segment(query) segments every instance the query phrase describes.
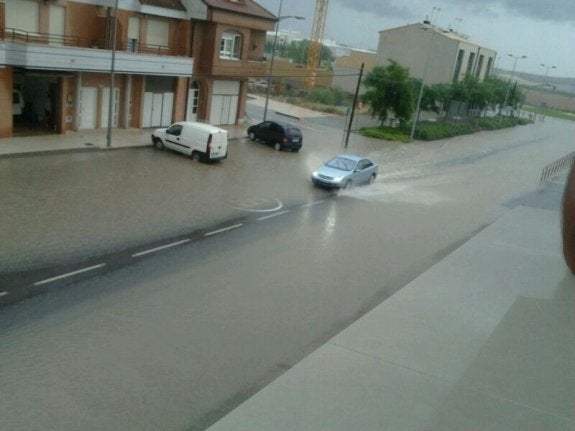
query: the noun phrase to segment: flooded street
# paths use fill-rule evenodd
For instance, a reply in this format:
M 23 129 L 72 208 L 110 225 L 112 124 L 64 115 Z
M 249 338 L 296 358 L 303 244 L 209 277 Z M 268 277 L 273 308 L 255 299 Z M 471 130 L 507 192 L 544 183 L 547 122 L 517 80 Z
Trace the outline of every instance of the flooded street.
M 435 142 L 401 145 L 352 136 L 347 152 L 365 154 L 381 166 L 375 184 L 336 194 L 310 186 L 309 173 L 327 158 L 341 152 L 341 131 L 303 121 L 304 147 L 300 153 L 275 152 L 272 148 L 243 139 L 230 143 L 230 158 L 217 165 L 199 165 L 176 153 L 155 151 L 151 148 L 0 159 L 0 186 L 3 192 L 0 215 L 3 242 L 0 264 L 4 271 L 19 271 L 88 257 L 214 225 L 236 217 L 247 218 L 240 228 L 143 258 L 121 268 L 74 283 L 57 285 L 44 294 L 2 309 L 0 316 L 0 428 L 13 431 L 54 430 L 203 430 L 282 373 L 502 214 L 509 202 L 539 187 L 540 170 L 547 164 L 573 151 L 573 123 L 548 119 L 543 123 Z

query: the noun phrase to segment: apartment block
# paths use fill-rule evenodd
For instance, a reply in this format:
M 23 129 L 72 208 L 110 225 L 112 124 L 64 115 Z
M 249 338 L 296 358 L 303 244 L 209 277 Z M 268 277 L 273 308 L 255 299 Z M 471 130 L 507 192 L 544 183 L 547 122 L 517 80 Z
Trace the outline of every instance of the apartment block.
M 218 125 L 235 124 L 244 118 L 248 76 L 265 74 L 264 44 L 266 32 L 273 28 L 277 18 L 252 0 L 118 0 L 116 9 L 114 0 L 0 0 L 0 138 L 29 132 L 64 133 L 69 130 L 94 129 L 111 127 L 130 128 L 149 128 L 165 126 L 180 120 L 200 121 Z
M 409 69 L 411 76 L 424 80 L 426 84 L 447 83 L 453 83 L 462 80 L 467 74 L 482 80 L 493 72 L 497 52 L 473 42 L 465 36 L 451 30 L 432 25 L 427 21 L 422 22 L 380 31 L 380 33 L 375 65 L 386 67 L 391 59 Z

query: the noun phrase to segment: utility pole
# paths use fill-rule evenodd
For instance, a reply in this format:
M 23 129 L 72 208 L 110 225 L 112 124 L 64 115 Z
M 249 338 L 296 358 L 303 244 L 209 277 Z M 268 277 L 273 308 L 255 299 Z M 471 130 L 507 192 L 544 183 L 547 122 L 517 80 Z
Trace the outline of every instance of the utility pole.
M 114 89 L 115 67 L 116 42 L 117 36 L 117 16 L 118 6 L 119 0 L 115 0 L 113 23 L 112 40 L 112 53 L 111 60 L 110 81 L 108 115 L 108 125 L 106 145 L 107 149 L 111 147 L 112 137 L 112 128 L 114 100 Z
M 360 86 L 363 73 L 364 69 L 364 63 L 362 63 L 357 83 L 356 90 L 354 95 L 351 113 L 349 123 L 346 134 L 345 143 L 344 145 L 346 149 L 347 148 L 353 121 L 354 117 L 355 109 L 357 102 Z

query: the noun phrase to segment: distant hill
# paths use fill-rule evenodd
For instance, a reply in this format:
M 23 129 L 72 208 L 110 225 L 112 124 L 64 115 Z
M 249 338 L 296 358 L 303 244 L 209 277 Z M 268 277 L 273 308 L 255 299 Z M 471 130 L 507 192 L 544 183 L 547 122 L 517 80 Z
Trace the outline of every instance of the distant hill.
M 555 91 L 568 94 L 575 95 L 575 78 L 562 78 L 550 76 L 545 77 L 541 75 L 530 74 L 516 71 L 514 75 L 514 80 L 517 80 L 520 85 L 530 86 L 539 85 L 546 83 L 555 86 Z M 494 70 L 495 75 L 504 79 L 509 78 L 512 72 L 510 71 L 499 69 Z

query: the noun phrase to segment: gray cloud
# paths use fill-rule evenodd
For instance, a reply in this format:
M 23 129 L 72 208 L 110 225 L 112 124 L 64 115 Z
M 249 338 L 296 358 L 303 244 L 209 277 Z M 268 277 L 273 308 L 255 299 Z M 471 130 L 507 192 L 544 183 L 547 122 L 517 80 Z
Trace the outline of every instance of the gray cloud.
M 412 19 L 412 18 L 416 17 L 410 9 L 406 7 L 398 7 L 390 0 L 369 0 L 365 1 L 349 0 L 335 0 L 336 3 L 355 11 L 372 14 L 383 17 L 388 17 Z
M 510 11 L 514 11 L 531 18 L 549 21 L 568 22 L 575 22 L 575 1 L 571 0 L 548 0 L 544 1 L 538 0 L 500 0 L 501 5 Z M 473 1 L 467 0 L 468 1 L 473 4 Z
M 575 0 L 484 0 L 480 3 L 484 6 L 495 5 L 501 6 L 510 12 L 516 13 L 522 16 L 545 21 L 570 22 L 575 22 Z M 411 8 L 396 6 L 392 0 L 365 0 L 361 1 L 353 0 L 331 0 L 354 11 L 369 13 L 383 17 L 414 18 L 422 18 L 414 15 Z M 472 10 L 479 5 L 477 0 L 444 0 L 454 6 L 465 7 Z M 441 4 L 441 0 L 437 1 Z

